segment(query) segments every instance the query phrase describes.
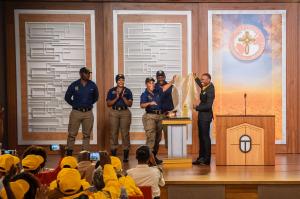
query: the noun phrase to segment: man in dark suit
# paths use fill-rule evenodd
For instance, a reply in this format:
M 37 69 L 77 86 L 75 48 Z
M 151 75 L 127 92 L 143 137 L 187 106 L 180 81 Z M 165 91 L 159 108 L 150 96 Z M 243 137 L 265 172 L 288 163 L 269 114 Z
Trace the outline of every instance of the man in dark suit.
M 215 91 L 214 86 L 211 82 L 211 76 L 209 73 L 205 73 L 201 75 L 201 79 L 197 78 L 199 77 L 194 76 L 195 78 L 196 83 L 200 86 L 201 90 L 200 97 L 200 104 L 198 105 L 194 105 L 193 107 L 197 112 L 198 110 L 198 127 L 199 145 L 200 145 L 198 158 L 194 161 L 193 162 L 194 165 L 208 165 L 210 164 L 211 156 L 211 149 L 210 128 L 210 124 L 213 118 L 213 111 L 212 109 L 213 103 L 215 96 Z

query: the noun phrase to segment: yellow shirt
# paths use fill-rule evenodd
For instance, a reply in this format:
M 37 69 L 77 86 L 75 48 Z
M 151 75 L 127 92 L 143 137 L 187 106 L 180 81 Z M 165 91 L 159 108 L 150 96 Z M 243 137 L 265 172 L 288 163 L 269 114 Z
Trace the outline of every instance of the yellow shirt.
M 136 186 L 135 182 L 131 176 L 122 176 L 119 180 L 120 185 L 125 187 L 126 191 L 128 196 L 142 196 L 143 194 L 140 189 Z

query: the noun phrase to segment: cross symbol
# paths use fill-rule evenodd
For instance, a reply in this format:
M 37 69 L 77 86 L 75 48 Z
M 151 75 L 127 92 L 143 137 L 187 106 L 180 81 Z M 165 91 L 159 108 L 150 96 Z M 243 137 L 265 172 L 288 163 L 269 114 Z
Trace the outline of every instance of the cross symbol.
M 239 41 L 243 43 L 245 46 L 245 53 L 248 54 L 249 54 L 249 47 L 250 43 L 255 41 L 255 38 L 251 37 L 250 33 L 247 31 L 246 31 L 244 35 L 243 34 L 242 38 L 239 38 Z

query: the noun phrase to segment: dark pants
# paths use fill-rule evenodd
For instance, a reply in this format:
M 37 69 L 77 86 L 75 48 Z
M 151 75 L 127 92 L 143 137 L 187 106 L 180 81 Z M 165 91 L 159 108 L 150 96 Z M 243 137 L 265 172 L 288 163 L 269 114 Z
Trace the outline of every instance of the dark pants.
M 198 120 L 198 127 L 199 145 L 200 145 L 199 152 L 199 158 L 203 158 L 206 162 L 210 162 L 211 154 L 211 147 L 210 130 L 210 125 L 211 121 L 206 121 Z

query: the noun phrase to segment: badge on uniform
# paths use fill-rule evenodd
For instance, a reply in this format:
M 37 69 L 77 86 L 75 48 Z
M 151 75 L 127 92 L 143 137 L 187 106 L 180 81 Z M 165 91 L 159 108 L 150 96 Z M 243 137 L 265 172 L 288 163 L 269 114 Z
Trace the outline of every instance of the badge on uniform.
M 75 86 L 75 91 L 78 91 L 79 89 L 79 87 L 77 86 Z
M 148 99 L 151 100 L 153 99 L 152 96 L 148 95 Z

